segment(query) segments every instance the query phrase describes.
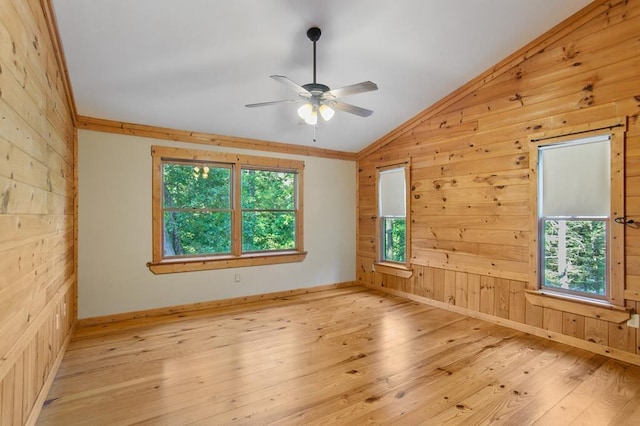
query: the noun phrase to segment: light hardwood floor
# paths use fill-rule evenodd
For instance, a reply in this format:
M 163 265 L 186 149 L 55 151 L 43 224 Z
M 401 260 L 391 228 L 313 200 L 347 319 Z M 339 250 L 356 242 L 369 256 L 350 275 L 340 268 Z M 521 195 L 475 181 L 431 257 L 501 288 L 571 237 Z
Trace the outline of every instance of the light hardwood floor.
M 167 425 L 200 424 L 204 425 L 237 424 L 482 424 L 486 423 L 560 425 L 566 424 L 623 425 L 640 424 L 640 368 L 558 343 L 418 303 L 357 287 L 352 287 L 159 318 L 134 320 L 77 329 L 37 423 L 43 425 L 117 425 L 134 424 Z

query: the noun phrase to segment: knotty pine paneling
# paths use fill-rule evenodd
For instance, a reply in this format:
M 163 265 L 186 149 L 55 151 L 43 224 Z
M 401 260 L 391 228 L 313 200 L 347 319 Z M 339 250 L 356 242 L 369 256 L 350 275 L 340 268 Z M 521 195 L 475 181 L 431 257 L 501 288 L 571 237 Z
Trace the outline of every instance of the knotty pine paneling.
M 19 425 L 34 421 L 56 369 L 76 318 L 76 281 L 74 247 L 74 144 L 75 132 L 63 80 L 64 70 L 60 69 L 45 13 L 46 2 L 11 0 L 0 0 L 0 425 Z
M 528 136 L 534 133 L 565 129 L 620 117 L 627 117 L 625 156 L 625 215 L 640 221 L 640 12 L 640 0 L 598 0 L 583 11 L 401 126 L 360 153 L 358 164 L 358 279 L 367 284 L 406 292 L 475 312 L 491 315 L 498 320 L 509 320 L 634 354 L 640 354 L 640 332 L 626 326 L 555 309 L 534 306 L 524 297 L 529 277 L 530 212 Z M 371 272 L 371 264 L 376 257 L 375 226 L 376 207 L 375 176 L 377 164 L 411 157 L 411 249 L 414 274 L 410 281 Z M 627 227 L 625 231 L 626 283 L 627 308 L 640 309 L 640 229 Z

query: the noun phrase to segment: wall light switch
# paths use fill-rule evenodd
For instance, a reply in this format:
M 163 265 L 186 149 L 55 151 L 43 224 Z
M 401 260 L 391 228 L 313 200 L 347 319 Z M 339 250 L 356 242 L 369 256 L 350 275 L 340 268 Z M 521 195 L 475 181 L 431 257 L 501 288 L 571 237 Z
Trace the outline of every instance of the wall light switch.
M 241 281 L 241 277 L 239 273 L 237 273 L 234 278 L 235 282 L 239 282 Z
M 640 328 L 640 314 L 632 314 L 630 319 L 627 321 L 627 325 L 630 327 L 636 328 Z

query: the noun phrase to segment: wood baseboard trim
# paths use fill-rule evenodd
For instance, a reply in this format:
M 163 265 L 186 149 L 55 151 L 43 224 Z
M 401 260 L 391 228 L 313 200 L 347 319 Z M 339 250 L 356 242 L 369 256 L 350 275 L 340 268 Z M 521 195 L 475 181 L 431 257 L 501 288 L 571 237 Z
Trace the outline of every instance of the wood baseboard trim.
M 63 343 L 50 371 L 49 372 L 29 414 L 25 422 L 25 426 L 31 426 L 35 425 L 56 376 L 76 327 L 77 320 L 71 327 Z
M 285 297 L 318 292 L 335 289 L 361 285 L 355 281 L 346 282 L 289 290 L 246 296 L 224 299 L 158 308 L 95 317 L 91 317 L 78 320 L 78 327 L 92 326 L 111 323 L 128 320 L 155 317 L 160 317 L 178 313 L 189 312 L 249 303 L 266 300 L 271 300 Z
M 510 328 L 540 337 L 606 356 L 621 361 L 640 366 L 640 356 L 614 348 L 606 346 L 547 330 L 542 329 L 529 325 L 460 307 L 413 294 L 361 282 L 357 284 L 367 288 L 396 296 L 403 297 L 421 303 L 454 312 L 467 316 Z

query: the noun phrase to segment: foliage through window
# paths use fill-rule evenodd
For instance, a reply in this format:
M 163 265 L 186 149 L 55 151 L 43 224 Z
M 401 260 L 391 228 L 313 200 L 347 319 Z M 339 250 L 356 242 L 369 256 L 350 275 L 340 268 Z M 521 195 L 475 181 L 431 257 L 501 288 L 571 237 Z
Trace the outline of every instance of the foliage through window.
M 241 175 L 242 187 L 241 199 L 242 203 L 242 252 L 268 251 L 273 250 L 287 250 L 295 248 L 296 192 L 296 173 L 284 171 L 242 169 Z
M 605 220 L 578 220 L 544 219 L 544 287 L 560 289 L 600 296 L 606 296 L 607 264 L 607 225 Z
M 163 212 L 164 234 L 163 256 L 189 256 L 231 253 L 231 226 L 232 222 L 231 183 L 232 167 L 202 162 L 185 163 L 173 162 L 163 162 Z
M 299 161 L 215 153 L 206 151 L 189 151 L 173 148 L 153 147 L 154 169 L 154 263 L 177 260 L 226 260 L 272 253 L 302 252 L 302 238 L 301 193 L 303 162 Z

